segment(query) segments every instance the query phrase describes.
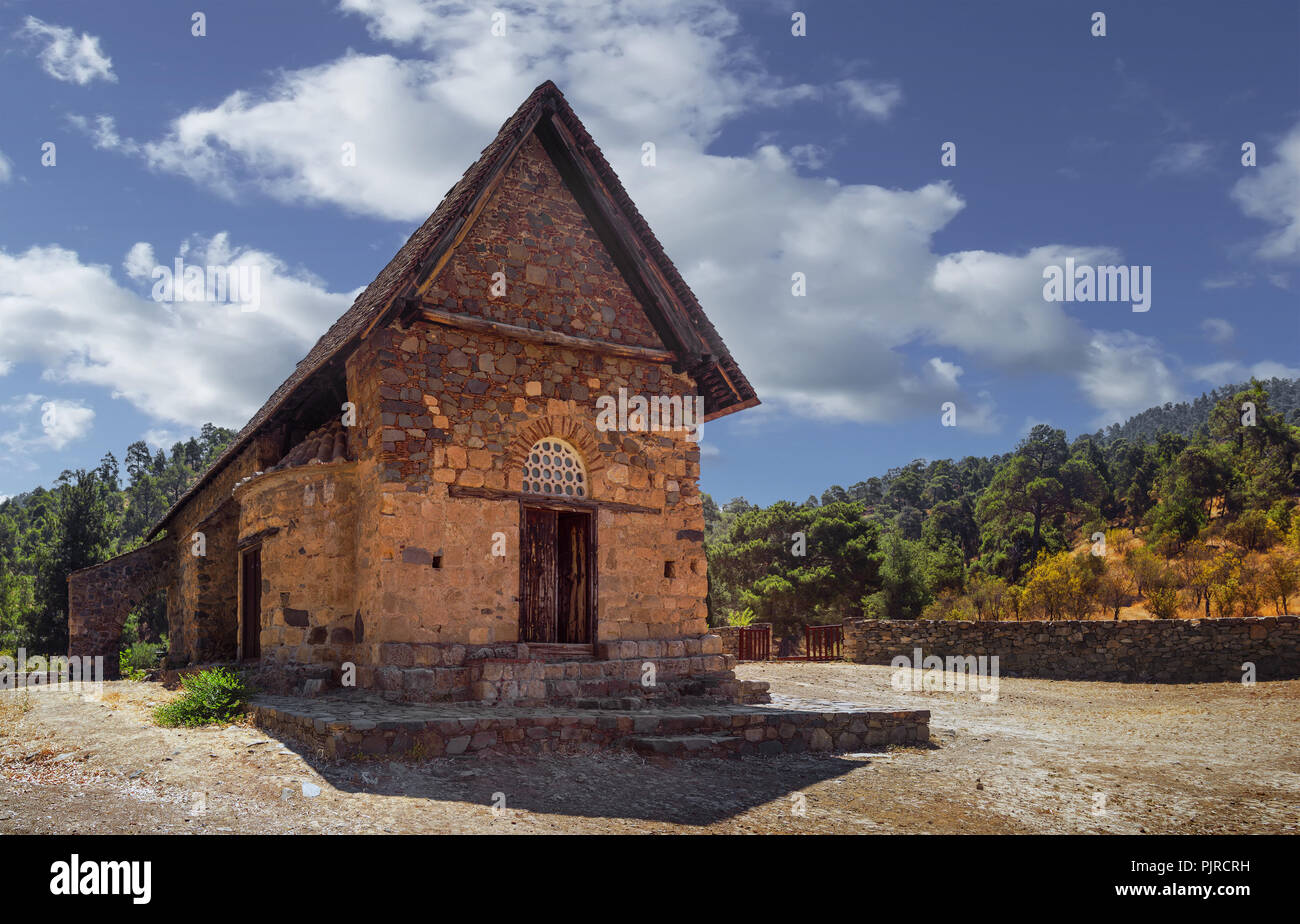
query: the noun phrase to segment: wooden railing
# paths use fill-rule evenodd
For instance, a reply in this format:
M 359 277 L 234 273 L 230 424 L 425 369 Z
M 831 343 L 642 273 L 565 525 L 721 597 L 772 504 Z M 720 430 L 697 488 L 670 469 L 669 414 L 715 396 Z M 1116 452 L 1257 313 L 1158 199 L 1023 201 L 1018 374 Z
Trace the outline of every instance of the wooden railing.
M 769 660 L 771 651 L 771 625 L 762 626 L 744 626 L 739 628 L 738 635 L 738 660 Z
M 805 627 L 804 654 L 774 660 L 805 661 L 828 661 L 843 658 L 843 625 L 814 625 Z M 772 645 L 772 631 L 770 623 L 739 627 L 736 631 L 737 661 L 762 661 L 773 660 Z
M 843 637 L 843 625 L 811 625 L 805 627 L 805 649 L 807 661 L 823 661 L 840 659 L 842 655 Z

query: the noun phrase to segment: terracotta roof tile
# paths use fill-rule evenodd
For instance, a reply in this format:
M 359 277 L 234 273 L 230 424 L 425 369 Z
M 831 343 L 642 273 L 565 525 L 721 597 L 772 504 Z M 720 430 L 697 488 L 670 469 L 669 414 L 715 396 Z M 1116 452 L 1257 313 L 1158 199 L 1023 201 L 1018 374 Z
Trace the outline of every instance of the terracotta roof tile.
M 286 454 L 277 464 L 271 467 L 268 471 L 276 471 L 286 468 L 316 463 L 327 463 L 347 460 L 346 443 L 346 436 L 341 420 L 336 418 L 309 434 Z

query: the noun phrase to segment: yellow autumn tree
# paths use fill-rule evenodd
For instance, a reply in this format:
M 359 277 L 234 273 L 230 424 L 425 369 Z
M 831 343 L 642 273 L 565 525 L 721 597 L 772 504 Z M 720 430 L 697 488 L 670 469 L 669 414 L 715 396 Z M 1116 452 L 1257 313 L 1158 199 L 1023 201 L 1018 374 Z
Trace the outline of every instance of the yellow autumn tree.
M 1209 565 L 1208 576 L 1208 591 L 1220 617 L 1232 616 L 1242 593 L 1242 557 L 1236 550 L 1228 549 L 1219 553 Z
M 1103 564 L 1099 558 L 1085 551 L 1072 555 L 1066 551 L 1054 555 L 1040 554 L 1025 584 L 1022 605 L 1043 618 L 1050 620 L 1069 618 L 1085 620 L 1096 607 L 1098 581 Z
M 1289 599 L 1300 592 L 1300 552 L 1285 545 L 1274 548 L 1261 561 L 1261 583 L 1264 594 L 1272 601 L 1278 615 L 1287 615 Z

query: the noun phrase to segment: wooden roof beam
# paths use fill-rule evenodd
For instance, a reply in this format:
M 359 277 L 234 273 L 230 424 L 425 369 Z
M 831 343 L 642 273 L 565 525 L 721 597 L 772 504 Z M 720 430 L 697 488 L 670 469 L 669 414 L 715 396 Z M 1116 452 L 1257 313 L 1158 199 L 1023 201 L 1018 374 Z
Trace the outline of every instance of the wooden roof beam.
M 547 330 L 541 330 L 487 319 L 469 315 L 447 312 L 436 308 L 423 307 L 418 315 L 431 323 L 478 333 L 484 333 L 510 339 L 580 350 L 657 363 L 674 363 L 677 359 L 676 355 L 669 351 L 624 344 L 619 344 Z

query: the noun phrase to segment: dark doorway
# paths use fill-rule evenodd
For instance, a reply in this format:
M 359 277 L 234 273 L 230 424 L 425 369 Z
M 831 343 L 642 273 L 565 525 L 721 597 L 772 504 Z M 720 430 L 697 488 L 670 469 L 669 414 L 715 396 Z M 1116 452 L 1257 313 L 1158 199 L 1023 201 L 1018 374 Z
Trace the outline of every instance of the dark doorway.
M 525 506 L 522 511 L 520 641 L 533 643 L 590 644 L 595 638 L 595 541 L 594 518 L 590 512 Z
M 260 545 L 243 551 L 241 559 L 241 598 L 240 609 L 241 631 L 241 657 L 245 660 L 260 659 L 260 635 L 261 625 L 260 606 L 262 585 L 260 555 Z

